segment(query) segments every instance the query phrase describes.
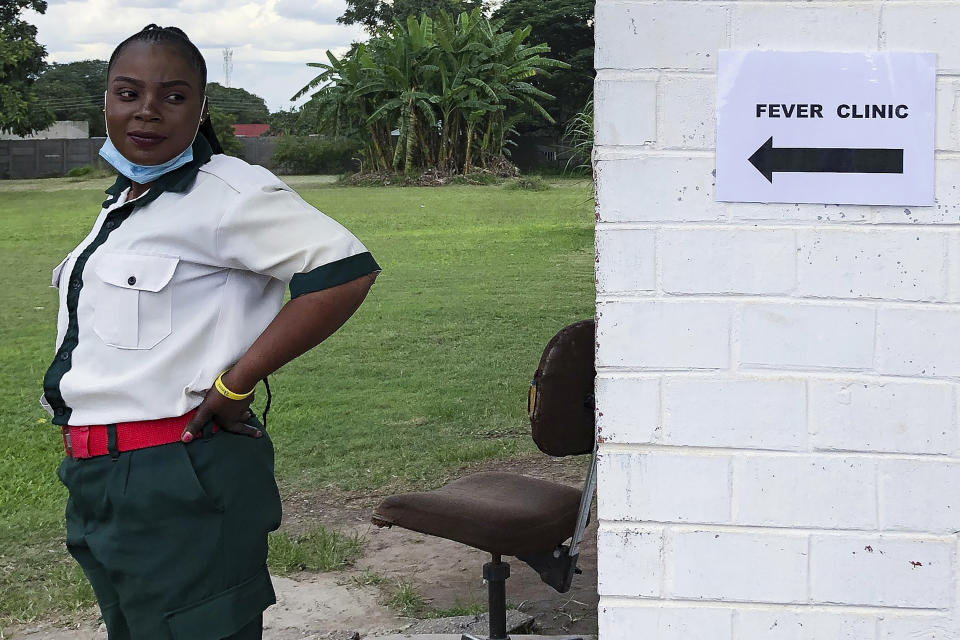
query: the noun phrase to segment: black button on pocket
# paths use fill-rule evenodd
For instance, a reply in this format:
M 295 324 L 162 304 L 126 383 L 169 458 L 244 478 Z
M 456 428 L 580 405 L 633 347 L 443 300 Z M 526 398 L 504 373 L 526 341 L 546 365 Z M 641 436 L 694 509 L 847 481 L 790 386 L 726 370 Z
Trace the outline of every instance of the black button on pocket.
M 131 276 L 127 279 L 127 283 L 132 286 L 135 285 L 137 280 L 135 276 Z
M 59 356 L 61 360 L 65 361 L 69 359 L 70 357 L 70 353 L 68 352 L 62 352 Z
M 59 407 L 55 409 L 55 414 L 59 416 L 61 416 L 65 414 L 65 409 L 61 407 Z
M 113 229 L 115 225 L 114 221 L 110 220 L 111 221 L 107 221 L 104 226 L 108 229 Z
M 70 283 L 71 288 L 75 289 L 79 289 L 81 287 L 81 283 L 79 279 L 72 279 Z

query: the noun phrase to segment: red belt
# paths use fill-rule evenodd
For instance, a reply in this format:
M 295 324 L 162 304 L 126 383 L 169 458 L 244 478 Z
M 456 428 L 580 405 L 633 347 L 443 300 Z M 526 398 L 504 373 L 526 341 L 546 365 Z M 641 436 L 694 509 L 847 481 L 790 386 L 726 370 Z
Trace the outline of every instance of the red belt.
M 197 411 L 193 410 L 182 416 L 162 419 L 118 423 L 114 425 L 62 426 L 62 432 L 66 455 L 76 459 L 89 458 L 110 453 L 108 444 L 110 427 L 116 428 L 116 452 L 123 452 L 161 445 L 179 441 L 186 425 Z M 212 432 L 219 431 L 215 424 Z

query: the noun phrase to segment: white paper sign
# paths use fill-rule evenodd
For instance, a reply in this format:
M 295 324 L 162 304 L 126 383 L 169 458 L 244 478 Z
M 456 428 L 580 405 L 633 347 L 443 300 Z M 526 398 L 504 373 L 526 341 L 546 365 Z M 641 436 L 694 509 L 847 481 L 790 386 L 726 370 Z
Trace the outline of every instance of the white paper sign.
M 900 205 L 922 206 L 934 204 L 934 165 L 936 56 L 932 53 L 882 52 L 848 53 L 723 50 L 719 56 L 716 195 L 719 201 L 802 203 Z

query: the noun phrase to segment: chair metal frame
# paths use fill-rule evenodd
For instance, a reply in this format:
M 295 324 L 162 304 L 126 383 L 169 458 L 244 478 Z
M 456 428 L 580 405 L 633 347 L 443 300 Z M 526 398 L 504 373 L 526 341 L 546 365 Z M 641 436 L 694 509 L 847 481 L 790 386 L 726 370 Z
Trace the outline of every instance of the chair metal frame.
M 581 573 L 577 563 L 596 487 L 597 450 L 594 448 L 589 469 L 584 484 L 575 529 L 569 545 L 561 544 L 551 552 L 546 553 L 521 555 L 516 557 L 535 570 L 543 581 L 560 593 L 565 593 L 570 589 L 574 575 Z M 487 638 L 481 638 L 471 634 L 463 634 L 460 640 L 510 640 L 506 630 L 506 595 L 505 582 L 510 574 L 510 565 L 502 561 L 500 554 L 491 554 L 491 562 L 483 565 L 483 577 L 488 587 L 489 634 Z M 564 640 L 582 640 L 581 636 L 569 636 Z

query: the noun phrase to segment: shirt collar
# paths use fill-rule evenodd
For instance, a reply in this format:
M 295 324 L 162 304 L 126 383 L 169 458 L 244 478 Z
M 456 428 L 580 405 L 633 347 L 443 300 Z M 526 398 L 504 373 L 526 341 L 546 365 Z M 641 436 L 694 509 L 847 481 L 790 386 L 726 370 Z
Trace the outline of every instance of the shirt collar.
M 213 153 L 210 144 L 202 134 L 198 134 L 193 143 L 193 160 L 185 165 L 158 178 L 142 196 L 132 201 L 133 207 L 141 207 L 156 199 L 162 193 L 167 191 L 176 192 L 185 192 L 193 185 L 200 167 L 210 160 Z M 114 184 L 104 192 L 109 196 L 102 204 L 103 208 L 107 208 L 118 200 L 121 193 L 132 185 L 131 179 L 119 174 Z

